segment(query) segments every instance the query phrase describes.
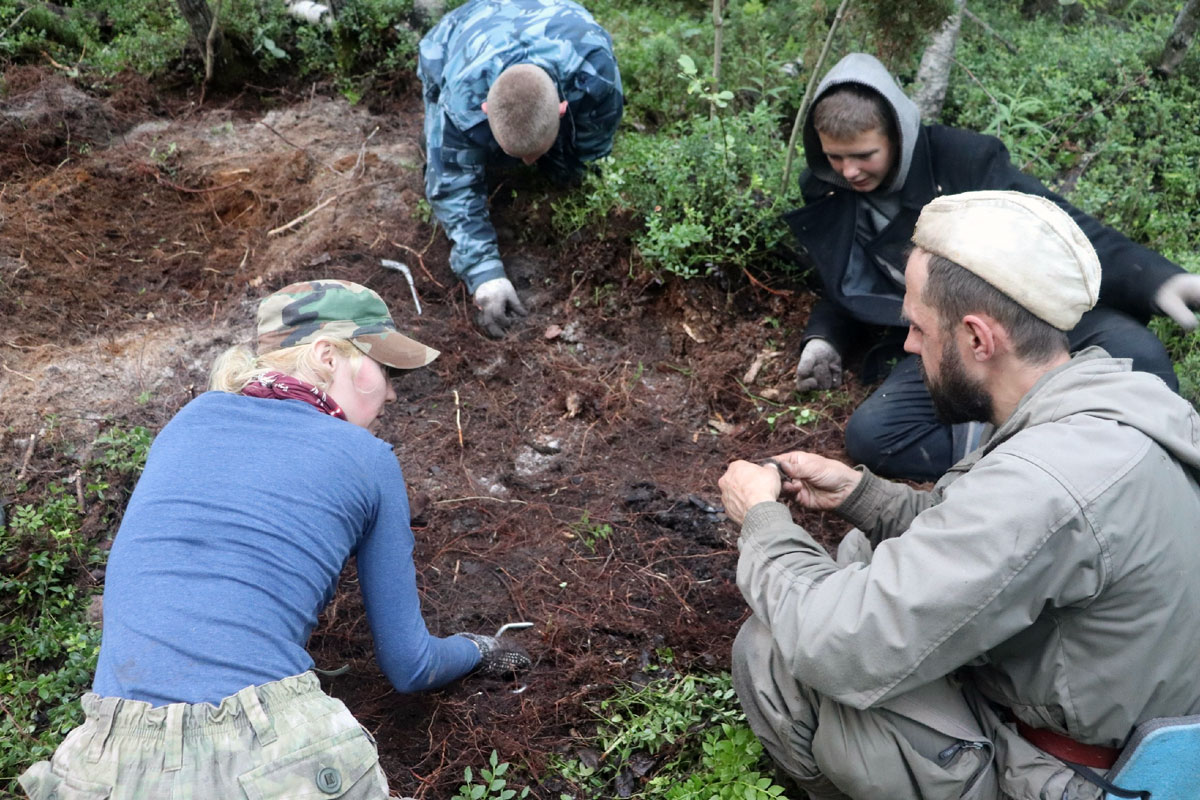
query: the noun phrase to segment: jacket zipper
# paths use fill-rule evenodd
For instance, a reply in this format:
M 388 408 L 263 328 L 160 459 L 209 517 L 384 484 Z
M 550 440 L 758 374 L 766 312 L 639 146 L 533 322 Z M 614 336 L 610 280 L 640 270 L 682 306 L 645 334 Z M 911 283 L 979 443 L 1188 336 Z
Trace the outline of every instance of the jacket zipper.
M 938 753 L 937 760 L 940 765 L 946 766 L 958 756 L 962 752 L 966 750 L 980 750 L 985 748 L 987 744 L 983 742 L 958 741 Z

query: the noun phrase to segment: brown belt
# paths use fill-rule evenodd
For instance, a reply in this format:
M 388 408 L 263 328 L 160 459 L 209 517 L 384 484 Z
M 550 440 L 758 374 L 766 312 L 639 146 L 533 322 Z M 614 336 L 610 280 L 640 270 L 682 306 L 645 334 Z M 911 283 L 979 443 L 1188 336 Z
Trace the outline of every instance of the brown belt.
M 1066 736 L 1044 728 L 1035 728 L 1016 718 L 1016 727 L 1021 736 L 1042 750 L 1064 761 L 1093 768 L 1110 769 L 1116 761 L 1121 751 L 1117 748 L 1080 743 Z

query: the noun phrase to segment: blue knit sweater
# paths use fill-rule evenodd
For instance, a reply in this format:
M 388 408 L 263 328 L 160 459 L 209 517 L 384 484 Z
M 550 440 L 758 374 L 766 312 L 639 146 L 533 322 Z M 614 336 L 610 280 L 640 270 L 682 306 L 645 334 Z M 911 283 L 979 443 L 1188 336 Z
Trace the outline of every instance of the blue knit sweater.
M 157 436 L 112 548 L 106 574 L 102 646 L 93 690 L 98 694 L 145 701 L 153 704 L 218 702 L 242 688 L 297 674 L 315 666 L 304 647 L 350 555 L 357 554 L 358 577 L 379 663 L 394 687 L 405 692 L 437 687 L 469 672 L 480 660 L 476 645 L 461 636 L 438 638 L 429 634 L 419 607 L 406 488 L 392 447 L 365 430 L 298 401 L 252 398 L 211 391 L 190 402 Z

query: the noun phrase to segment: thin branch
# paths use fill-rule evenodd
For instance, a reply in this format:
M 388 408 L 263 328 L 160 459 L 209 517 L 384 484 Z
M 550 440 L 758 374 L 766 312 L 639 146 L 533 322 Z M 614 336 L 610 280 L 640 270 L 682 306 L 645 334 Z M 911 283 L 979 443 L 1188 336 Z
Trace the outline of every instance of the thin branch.
M 850 4 L 850 0 L 842 0 L 838 8 L 817 61 L 814 65 L 806 90 L 795 118 L 787 146 L 785 163 L 779 196 L 782 197 L 786 194 L 791 175 L 791 171 L 795 153 L 797 140 L 808 110 L 808 106 L 822 69 L 823 65 L 831 47 L 835 34 L 839 27 L 846 11 Z
M 354 187 L 338 193 L 328 198 L 309 211 L 283 225 L 269 231 L 268 236 L 274 236 L 284 232 L 312 216 L 329 204 L 351 193 L 397 180 L 398 176 L 380 180 Z
M 985 21 L 980 18 L 968 8 L 964 6 L 963 11 L 964 16 L 982 27 L 984 31 L 998 40 L 1011 54 L 1017 54 L 1018 50 L 1017 46 L 1003 37 L 996 31 Z

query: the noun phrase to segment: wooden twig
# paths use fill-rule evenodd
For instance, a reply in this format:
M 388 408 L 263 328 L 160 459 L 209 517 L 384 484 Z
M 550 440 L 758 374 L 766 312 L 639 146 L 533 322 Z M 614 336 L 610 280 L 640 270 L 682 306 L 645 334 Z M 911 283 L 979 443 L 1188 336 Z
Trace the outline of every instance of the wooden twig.
M 982 27 L 984 31 L 998 40 L 1011 54 L 1017 54 L 1018 50 L 1017 46 L 1003 37 L 996 31 L 985 21 L 980 18 L 968 8 L 964 6 L 963 11 L 964 16 Z
M 464 443 L 463 432 L 461 424 L 461 410 L 459 394 L 457 390 L 452 390 L 455 407 L 455 421 L 460 449 L 464 447 Z
M 185 187 L 163 178 L 157 170 L 145 164 L 135 164 L 135 170 L 152 175 L 159 184 L 182 193 L 200 194 L 225 190 L 241 185 L 245 181 L 240 178 L 234 182 L 218 186 L 199 189 Z M 244 169 L 237 172 L 249 173 L 250 169 Z
M 342 196 L 340 193 L 327 198 L 312 209 L 282 226 L 269 231 L 268 236 L 274 236 L 287 230 L 302 222 L 315 214 L 322 209 Z
M 530 505 L 527 501 L 515 499 L 508 499 L 489 496 L 466 496 L 464 497 L 433 501 L 437 505 L 473 501 L 484 500 L 507 504 Z
M 405 244 L 389 240 L 389 243 L 396 247 L 402 248 L 412 254 L 418 260 L 418 264 L 430 280 L 442 290 L 446 287 L 434 278 L 424 263 L 423 256 L 424 251 L 418 252 L 413 248 Z
M 37 432 L 30 435 L 30 438 L 22 459 L 21 467 L 16 477 L 16 483 L 22 482 L 27 473 L 35 447 L 37 440 L 46 433 L 45 426 L 42 426 Z
M 6 371 L 13 374 L 17 375 L 35 384 L 38 382 L 35 379 L 18 371 L 14 370 L 7 366 L 7 364 L 0 363 L 0 367 L 1 367 Z
M 723 0 L 713 0 L 712 7 L 712 13 L 714 29 L 713 73 L 713 85 L 712 90 L 714 97 L 718 92 L 720 83 L 724 25 L 723 14 Z M 710 120 L 716 116 L 716 103 L 711 103 L 710 108 Z
M 746 267 L 743 267 L 743 272 L 754 286 L 776 296 L 787 297 L 791 296 L 793 292 L 789 290 L 773 289 L 765 285 L 753 276 Z
M 307 219 L 331 203 L 351 193 L 397 180 L 399 176 L 376 181 L 356 186 L 338 193 L 323 201 L 314 208 L 289 222 L 268 232 L 269 237 L 284 232 Z
M 73 475 L 73 480 L 75 487 L 78 506 L 81 513 L 86 512 L 86 506 L 83 488 L 81 471 L 78 468 Z

